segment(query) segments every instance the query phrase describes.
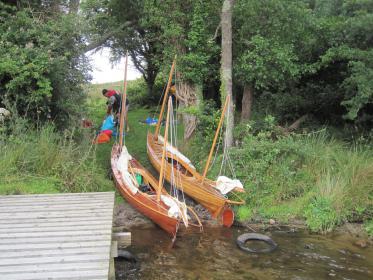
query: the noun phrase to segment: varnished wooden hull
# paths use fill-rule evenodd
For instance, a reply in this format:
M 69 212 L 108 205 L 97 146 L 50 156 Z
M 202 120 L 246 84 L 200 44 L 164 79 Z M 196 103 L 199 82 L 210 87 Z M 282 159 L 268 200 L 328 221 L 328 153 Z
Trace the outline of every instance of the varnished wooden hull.
M 115 158 L 119 156 L 120 149 L 118 145 L 114 145 L 112 150 L 111 161 L 113 176 L 116 187 L 120 193 L 126 200 L 130 205 L 136 209 L 141 213 L 149 218 L 155 223 L 168 233 L 174 238 L 175 238 L 180 223 L 179 219 L 168 217 L 168 211 L 165 206 L 162 202 L 157 202 L 155 196 L 144 193 L 139 190 L 136 194 L 133 194 L 127 186 L 123 182 L 119 171 L 116 166 L 115 162 Z M 154 178 L 150 178 L 152 175 L 145 170 L 134 158 L 128 163 L 134 168 L 139 169 L 143 169 L 142 176 L 150 176 L 146 179 L 156 182 Z
M 211 186 L 214 182 L 206 178 L 202 183 L 202 177 L 194 170 L 189 169 L 189 175 L 180 174 L 181 180 L 181 184 L 175 186 L 184 191 L 188 195 L 194 199 L 208 210 L 211 214 L 213 218 L 220 218 L 225 210 L 233 213 L 229 207 L 228 200 L 215 189 Z M 150 161 L 157 171 L 160 172 L 161 160 L 161 152 L 163 147 L 154 140 L 154 134 L 148 133 L 147 138 L 147 151 Z M 165 164 L 165 178 L 169 183 L 171 179 L 171 171 L 173 167 L 171 163 L 167 162 Z M 168 152 L 167 157 L 172 157 L 180 162 L 180 159 L 178 159 Z

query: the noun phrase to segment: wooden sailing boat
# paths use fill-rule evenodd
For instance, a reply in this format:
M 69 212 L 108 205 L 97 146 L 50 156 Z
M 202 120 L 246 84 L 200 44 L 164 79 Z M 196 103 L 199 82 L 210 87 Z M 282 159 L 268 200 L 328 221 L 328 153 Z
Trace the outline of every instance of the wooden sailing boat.
M 177 169 L 180 173 L 181 180 L 177 182 L 176 187 L 182 190 L 191 197 L 207 209 L 211 214 L 213 218 L 217 219 L 224 225 L 229 227 L 233 224 L 234 218 L 234 213 L 230 206 L 244 204 L 243 200 L 234 201 L 229 199 L 216 188 L 217 182 L 206 178 L 206 174 L 209 166 L 219 132 L 222 124 L 229 100 L 229 97 L 227 97 L 217 131 L 216 132 L 213 143 L 205 169 L 203 176 L 195 170 L 189 159 L 182 154 L 178 149 L 172 146 L 164 139 L 159 135 L 159 131 L 165 107 L 165 101 L 168 95 L 172 79 L 172 75 L 175 67 L 175 60 L 172 65 L 158 122 L 154 134 L 148 132 L 147 139 L 147 152 L 151 163 L 157 170 L 162 172 L 162 155 L 166 149 L 168 161 L 164 164 L 164 172 L 166 180 L 170 182 L 173 169 Z
M 111 164 L 114 180 L 116 187 L 122 196 L 137 210 L 149 218 L 172 236 L 174 242 L 180 223 L 183 223 L 187 228 L 189 218 L 188 212 L 192 214 L 198 222 L 197 226 L 202 230 L 202 226 L 197 216 L 193 210 L 167 193 L 163 186 L 163 176 L 161 171 L 159 182 L 135 159 L 129 154 L 126 148 L 123 144 L 124 116 L 126 93 L 127 61 L 129 56 L 126 56 L 126 64 L 124 88 L 124 92 L 122 100 L 122 109 L 120 119 L 120 133 L 119 144 L 115 144 L 112 149 L 111 158 Z M 168 135 L 168 128 L 169 110 L 167 113 L 167 123 L 164 138 L 167 139 Z M 161 162 L 164 162 L 165 154 L 162 157 Z

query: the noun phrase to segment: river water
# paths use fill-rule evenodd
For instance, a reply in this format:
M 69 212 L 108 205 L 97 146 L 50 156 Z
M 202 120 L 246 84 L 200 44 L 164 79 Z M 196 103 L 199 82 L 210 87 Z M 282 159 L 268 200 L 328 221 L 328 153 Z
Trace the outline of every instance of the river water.
M 157 228 L 149 229 L 131 229 L 132 235 L 132 246 L 126 249 L 134 254 L 138 260 L 135 264 L 125 261 L 116 261 L 116 271 L 117 279 L 160 279 L 164 280 L 173 279 L 181 280 L 186 279 L 233 279 L 331 279 L 373 279 L 373 247 L 362 248 L 355 245 L 356 239 L 347 234 L 319 235 L 309 233 L 305 231 L 283 230 L 279 229 L 274 231 L 266 232 L 279 246 L 274 252 L 266 254 L 250 254 L 240 250 L 235 242 L 238 235 L 251 231 L 241 228 L 204 228 L 204 233 L 180 233 L 173 247 L 170 246 L 170 238 L 161 230 Z

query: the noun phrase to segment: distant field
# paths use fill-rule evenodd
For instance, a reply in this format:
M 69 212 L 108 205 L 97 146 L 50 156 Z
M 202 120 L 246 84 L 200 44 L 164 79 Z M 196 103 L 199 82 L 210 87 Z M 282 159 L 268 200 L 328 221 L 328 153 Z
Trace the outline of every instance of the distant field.
M 119 91 L 123 91 L 123 81 L 117 81 L 115 82 L 106 83 L 100 84 L 91 84 L 87 85 L 87 92 L 88 96 L 93 97 L 101 97 L 102 95 L 102 89 L 106 88 L 107 89 L 114 89 Z M 130 80 L 129 83 L 131 82 Z

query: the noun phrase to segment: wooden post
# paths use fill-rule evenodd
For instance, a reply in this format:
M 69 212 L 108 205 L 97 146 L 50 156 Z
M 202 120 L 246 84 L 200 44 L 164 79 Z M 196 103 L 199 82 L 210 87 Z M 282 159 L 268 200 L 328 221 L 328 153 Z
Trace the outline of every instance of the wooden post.
M 171 84 L 172 80 L 172 77 L 174 70 L 176 62 L 176 54 L 169 74 L 169 77 L 163 101 L 159 117 L 154 135 L 156 140 L 158 139 L 159 129 L 160 131 L 160 125 L 162 120 L 166 102 Z
M 227 95 L 226 98 L 222 113 L 218 126 L 217 131 L 216 129 L 215 136 L 213 142 L 205 167 L 203 174 L 202 181 L 203 182 L 206 176 L 209 166 L 214 150 L 219 133 L 223 122 L 225 113 L 230 99 L 230 95 Z
M 124 248 L 131 245 L 131 233 L 129 232 L 117 232 L 112 234 L 112 239 L 117 242 L 117 246 L 120 248 Z
M 109 267 L 109 271 L 108 280 L 114 280 L 116 279 L 115 270 L 115 265 L 114 258 L 116 258 L 118 256 L 117 241 L 112 241 L 111 245 L 110 256 Z
M 157 200 L 159 203 L 160 199 L 161 191 L 163 187 L 163 177 L 165 162 L 166 151 L 167 145 L 168 131 L 169 125 L 169 121 L 170 109 L 172 100 L 171 97 L 170 97 L 168 101 L 168 107 L 166 121 L 166 125 L 165 129 L 164 140 L 162 156 L 160 173 L 159 178 L 159 182 L 157 192 Z
M 120 125 L 119 134 L 120 132 L 119 139 L 119 144 L 121 148 L 123 145 L 123 139 L 124 125 L 124 121 L 126 106 L 126 100 L 127 82 L 127 75 L 128 57 L 128 52 L 127 50 L 125 61 L 124 83 L 124 88 L 123 92 L 121 108 L 120 117 Z

